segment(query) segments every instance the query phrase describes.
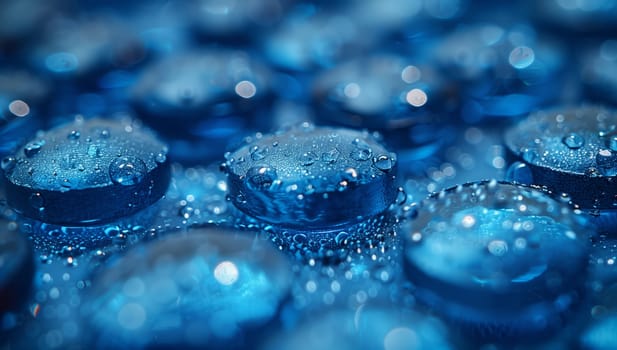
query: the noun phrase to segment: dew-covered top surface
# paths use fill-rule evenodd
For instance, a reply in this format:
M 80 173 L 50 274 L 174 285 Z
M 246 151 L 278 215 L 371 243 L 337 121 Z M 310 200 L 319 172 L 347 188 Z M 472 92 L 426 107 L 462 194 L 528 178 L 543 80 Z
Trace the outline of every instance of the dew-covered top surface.
M 536 112 L 518 124 L 507 131 L 505 138 L 506 145 L 510 151 L 520 157 L 529 164 L 567 173 L 594 176 L 617 176 L 617 112 L 602 107 L 590 106 L 583 107 Z
M 228 173 L 245 181 L 248 188 L 269 192 L 291 192 L 299 194 L 308 194 L 342 191 L 349 187 L 378 181 L 380 177 L 389 176 L 396 164 L 396 156 L 385 149 L 376 138 L 369 133 L 346 129 L 325 127 L 315 127 L 307 123 L 269 135 L 257 137 L 236 151 L 227 155 L 226 168 Z
M 224 104 L 236 101 L 247 103 L 262 98 L 270 93 L 268 84 L 269 74 L 265 66 L 253 59 L 246 53 L 240 51 L 226 50 L 204 50 L 187 52 L 164 59 L 148 67 L 141 76 L 132 91 L 132 99 L 134 104 L 152 114 L 161 117 L 173 119 L 194 118 L 193 112 L 207 113 L 214 115 L 228 113 L 231 107 Z
M 533 288 L 537 293 L 550 293 L 563 290 L 573 281 L 580 281 L 580 274 L 584 272 L 587 259 L 587 242 L 592 232 L 584 218 L 571 210 L 564 204 L 554 200 L 538 190 L 493 181 L 459 186 L 444 191 L 425 200 L 422 204 L 417 219 L 413 222 L 412 231 L 405 236 L 407 244 L 406 257 L 417 269 L 431 278 L 452 286 L 504 293 L 528 292 Z M 533 298 L 543 298 L 541 294 Z
M 165 162 L 167 150 L 163 143 L 157 140 L 153 133 L 128 120 L 120 122 L 100 119 L 83 120 L 78 118 L 75 122 L 48 131 L 38 133 L 35 138 L 18 149 L 14 155 L 3 159 L 2 166 L 8 181 L 15 185 L 35 190 L 62 191 L 103 187 L 118 184 L 130 185 L 138 182 L 161 163 Z

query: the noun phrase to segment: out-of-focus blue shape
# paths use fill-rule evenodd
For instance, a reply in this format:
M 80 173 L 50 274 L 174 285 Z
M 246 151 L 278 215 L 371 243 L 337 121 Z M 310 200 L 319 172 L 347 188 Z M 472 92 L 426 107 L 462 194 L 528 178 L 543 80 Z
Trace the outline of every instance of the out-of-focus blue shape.
M 371 217 L 384 211 L 395 199 L 397 193 L 394 181 L 397 164 L 396 154 L 389 152 L 373 135 L 348 129 L 323 127 L 315 127 L 307 123 L 264 136 L 258 135 L 237 150 L 227 155 L 223 166 L 228 175 L 230 197 L 235 206 L 249 215 L 270 223 L 288 227 L 329 227 L 357 221 L 361 218 Z
M 262 328 L 273 322 L 282 303 L 289 294 L 291 275 L 291 270 L 285 258 L 266 241 L 261 241 L 246 233 L 215 228 L 192 229 L 188 234 L 179 233 L 135 248 L 119 258 L 111 261 L 93 279 L 82 308 L 84 318 L 92 327 L 90 344 L 96 348 L 118 347 L 170 349 L 175 348 L 240 349 L 250 348 Z
M 191 0 L 187 7 L 188 18 L 192 21 L 192 25 L 198 35 L 210 41 L 237 42 L 250 42 L 261 32 L 277 24 L 282 18 L 285 13 L 286 8 L 290 6 L 291 0 Z
M 583 94 L 586 98 L 600 102 L 613 105 L 617 105 L 617 40 L 611 39 L 604 41 L 598 46 L 586 53 L 583 58 L 582 74 L 583 90 Z
M 340 65 L 319 75 L 316 79 L 313 88 L 313 95 L 317 118 L 320 123 L 329 124 L 380 131 L 384 137 L 384 142 L 395 150 L 402 165 L 403 171 L 412 171 L 417 165 L 412 162 L 430 158 L 452 140 L 453 129 L 449 126 L 452 104 L 444 89 L 442 79 L 434 69 L 418 63 L 414 65 L 412 59 L 397 55 L 382 54 L 358 58 Z
M 170 144 L 171 157 L 177 160 L 190 163 L 203 162 L 217 158 L 230 142 L 254 131 L 269 128 L 270 118 L 263 115 L 271 99 L 270 72 L 260 62 L 253 59 L 246 52 L 220 49 L 192 52 L 171 56 L 162 60 L 143 71 L 132 91 L 132 104 L 144 121 L 165 137 Z
M 407 277 L 414 285 L 416 299 L 464 330 L 466 334 L 482 341 L 513 343 L 533 343 L 559 330 L 567 324 L 567 317 L 583 299 L 584 281 L 588 260 L 588 240 L 593 232 L 587 219 L 564 204 L 533 188 L 492 181 L 457 186 L 432 195 L 422 202 L 410 231 L 404 234 L 405 248 L 404 265 Z
M 34 259 L 31 247 L 27 240 L 26 236 L 17 231 L 17 225 L 13 222 L 4 219 L 0 219 L 0 317 L 8 310 L 18 310 L 22 303 L 29 295 L 34 271 Z M 3 332 L 3 325 L 0 323 L 0 332 Z
M 563 34 L 566 31 L 570 31 L 570 34 L 595 32 L 598 33 L 608 33 L 615 29 L 615 21 L 617 21 L 617 0 L 546 0 L 544 1 L 531 1 L 533 8 L 530 12 L 541 24 L 545 24 L 549 29 L 553 29 Z
M 435 57 L 448 76 L 459 81 L 461 101 L 461 116 L 465 122 L 476 123 L 485 118 L 509 118 L 522 116 L 537 108 L 557 100 L 560 96 L 564 77 L 562 73 L 565 65 L 564 54 L 559 46 L 540 37 L 531 27 L 523 25 L 506 28 L 496 25 L 487 24 L 462 26 L 442 40 L 435 49 Z
M 617 315 L 613 314 L 602 317 L 600 320 L 593 321 L 582 334 L 580 341 L 581 348 L 587 350 L 611 350 L 617 348 L 617 335 L 614 330 L 617 329 Z
M 0 158 L 12 152 L 19 146 L 28 139 L 32 137 L 37 130 L 42 127 L 42 115 L 44 112 L 44 108 L 50 97 L 50 88 L 45 80 L 39 78 L 27 71 L 16 69 L 0 70 Z
M 60 224 L 91 224 L 129 215 L 143 209 L 156 201 L 166 192 L 170 179 L 169 161 L 166 156 L 167 149 L 151 132 L 130 121 L 115 121 L 100 119 L 78 120 L 40 134 L 18 149 L 14 155 L 6 157 L 3 161 L 3 173 L 6 180 L 7 199 L 10 206 L 21 214 L 44 222 Z
M 270 336 L 264 338 L 260 350 L 290 349 L 305 350 L 319 349 L 362 350 L 366 349 L 403 350 L 441 349 L 445 350 L 453 348 L 447 337 L 447 332 L 442 323 L 435 318 L 422 315 L 410 310 L 373 306 L 369 304 L 362 304 L 355 311 L 335 308 L 325 312 L 313 314 L 307 317 L 295 327 L 289 330 L 282 330 Z
M 25 57 L 36 69 L 58 79 L 79 79 L 83 84 L 90 85 L 99 75 L 115 68 L 126 68 L 134 65 L 144 58 L 144 49 L 137 37 L 126 24 L 110 16 L 100 15 L 77 19 L 58 17 L 48 22 L 41 38 L 30 47 Z

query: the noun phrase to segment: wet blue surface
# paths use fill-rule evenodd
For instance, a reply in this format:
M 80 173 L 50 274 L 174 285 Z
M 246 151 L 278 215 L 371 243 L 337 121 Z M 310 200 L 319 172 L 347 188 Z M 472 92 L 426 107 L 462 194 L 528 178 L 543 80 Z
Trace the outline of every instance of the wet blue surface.
M 418 209 L 418 215 L 411 224 L 411 230 L 405 234 L 405 266 L 408 278 L 414 285 L 417 299 L 476 337 L 499 342 L 531 342 L 561 329 L 569 322 L 565 316 L 583 300 L 584 286 L 581 276 L 586 274 L 589 235 L 592 228 L 585 217 L 537 190 L 493 181 L 463 185 L 443 191 L 423 201 Z
M 84 224 L 101 222 L 130 214 L 143 209 L 160 198 L 169 185 L 169 163 L 166 157 L 167 149 L 151 132 L 130 121 L 114 122 L 102 119 L 83 120 L 79 119 L 71 123 L 40 134 L 5 159 L 3 168 L 6 179 L 8 204 L 16 211 L 25 216 L 51 223 L 68 224 Z
M 347 129 L 317 127 L 306 123 L 269 135 L 256 137 L 237 150 L 227 155 L 224 168 L 228 175 L 230 197 L 235 206 L 250 215 L 271 223 L 294 227 L 302 226 L 307 227 L 331 226 L 356 221 L 360 218 L 373 216 L 382 212 L 394 201 L 396 194 L 394 183 L 397 162 L 396 155 L 390 152 L 372 135 Z
M 216 228 L 194 229 L 190 234 L 179 234 L 135 248 L 119 259 L 110 261 L 95 277 L 82 308 L 84 320 L 92 326 L 91 345 L 97 348 L 128 346 L 135 348 L 226 348 L 246 348 L 253 341 L 247 333 L 255 333 L 273 320 L 280 305 L 288 297 L 291 271 L 285 257 L 265 241 L 260 241 L 254 234 Z
M 298 1 L 294 0 L 156 0 L 152 1 L 0 0 L 0 265 L 0 348 L 37 350 L 109 348 L 279 349 L 289 348 L 545 350 L 614 348 L 617 305 L 617 258 L 615 190 L 617 139 L 613 88 L 615 0 L 497 2 L 457 0 Z M 499 182 L 503 179 L 536 186 L 532 191 Z

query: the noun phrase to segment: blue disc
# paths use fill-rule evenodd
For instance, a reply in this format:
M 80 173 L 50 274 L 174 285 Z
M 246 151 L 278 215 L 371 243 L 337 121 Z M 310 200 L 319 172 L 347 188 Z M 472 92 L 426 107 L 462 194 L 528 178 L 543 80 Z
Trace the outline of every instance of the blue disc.
M 583 106 L 575 108 L 563 108 L 537 112 L 508 130 L 505 136 L 505 145 L 513 162 L 508 173 L 511 179 L 544 186 L 557 193 L 567 193 L 574 203 L 585 209 L 615 209 L 617 205 L 617 190 L 612 182 L 617 174 L 617 112 L 600 106 Z
M 434 58 L 448 76 L 459 81 L 462 105 L 461 116 L 465 122 L 476 123 L 486 118 L 509 118 L 522 116 L 559 98 L 564 75 L 565 58 L 560 46 L 542 38 L 530 26 L 522 25 L 506 28 L 496 25 L 471 25 L 461 27 L 441 40 L 434 50 Z
M 340 64 L 334 68 L 321 74 L 316 78 L 313 88 L 314 103 L 316 107 L 316 113 L 319 123 L 341 125 L 357 128 L 364 128 L 380 131 L 389 145 L 396 151 L 400 162 L 405 163 L 432 156 L 444 145 L 452 140 L 452 128 L 448 127 L 448 101 L 442 88 L 441 79 L 435 70 L 418 64 L 414 65 L 412 59 L 392 54 L 379 54 L 359 58 Z
M 17 309 L 29 294 L 33 279 L 34 271 L 34 259 L 31 246 L 26 237 L 17 230 L 17 225 L 13 222 L 8 221 L 4 219 L 0 219 L 0 317 L 6 310 L 13 310 Z
M 588 260 L 588 241 L 592 231 L 586 218 L 537 189 L 493 181 L 459 185 L 431 196 L 422 202 L 409 232 L 404 234 L 404 266 L 407 277 L 414 285 L 414 294 L 418 300 L 464 330 L 466 336 L 498 342 L 535 342 L 566 325 L 567 316 L 582 299 Z
M 585 88 L 583 89 L 584 97 L 602 103 L 617 104 L 617 40 L 605 40 L 599 45 L 584 54 L 582 67 L 581 78 Z
M 0 158 L 1 158 L 12 152 L 21 144 L 33 136 L 37 130 L 42 127 L 42 118 L 41 114 L 43 106 L 49 101 L 50 93 L 50 89 L 47 82 L 26 71 L 19 69 L 4 69 L 0 71 Z
M 257 35 L 264 30 L 275 25 L 284 14 L 284 10 L 290 4 L 290 0 L 248 0 L 241 2 L 233 0 L 198 0 L 192 1 L 188 8 L 187 15 L 198 35 L 210 41 L 214 40 L 228 42 L 244 42 L 251 41 Z
M 114 68 L 130 67 L 143 59 L 143 48 L 137 37 L 128 29 L 127 25 L 114 18 L 99 15 L 77 20 L 65 17 L 55 21 L 51 21 L 43 33 L 40 40 L 36 42 L 29 49 L 25 59 L 31 62 L 35 68 L 55 78 L 64 79 L 82 79 L 86 85 L 93 81 L 88 79 Z
M 259 114 L 269 105 L 271 94 L 269 83 L 269 70 L 245 52 L 228 50 L 203 50 L 174 55 L 155 63 L 144 70 L 133 88 L 131 98 L 134 107 L 143 120 L 176 145 L 171 148 L 172 157 L 182 159 L 194 156 L 198 162 L 222 156 L 221 150 L 232 140 L 253 131 L 269 129 L 269 118 L 265 118 Z
M 143 209 L 156 201 L 166 192 L 170 179 L 170 170 L 165 147 L 151 132 L 130 121 L 115 121 L 100 119 L 81 120 L 41 133 L 18 149 L 16 153 L 3 160 L 3 168 L 6 181 L 7 201 L 14 210 L 25 216 L 49 223 L 82 225 L 102 222 L 129 215 Z
M 82 305 L 83 317 L 92 327 L 92 344 L 97 348 L 112 348 L 117 347 L 170 349 L 183 348 L 232 349 L 247 348 L 259 330 L 273 322 L 277 315 L 281 304 L 289 296 L 291 281 L 291 267 L 285 257 L 266 241 L 256 240 L 254 236 L 246 233 L 215 228 L 193 229 L 187 234 L 178 233 L 134 248 L 118 259 L 110 261 L 94 278 Z
M 435 318 L 419 314 L 413 311 L 398 308 L 363 304 L 355 310 L 335 309 L 316 314 L 310 314 L 291 331 L 275 333 L 264 338 L 263 344 L 258 349 L 263 350 L 292 349 L 303 350 L 326 349 L 355 350 L 371 350 L 378 349 L 393 350 L 454 349 L 447 337 L 447 332 L 443 324 Z
M 267 222 L 289 227 L 326 227 L 356 221 L 363 217 L 371 217 L 384 211 L 394 200 L 397 194 L 395 176 L 397 163 L 396 155 L 390 152 L 369 133 L 340 128 L 318 127 L 305 123 L 298 126 L 272 134 L 263 136 L 259 135 L 237 150 L 227 155 L 227 160 L 223 165 L 228 175 L 229 192 L 231 200 L 235 206 L 247 214 Z

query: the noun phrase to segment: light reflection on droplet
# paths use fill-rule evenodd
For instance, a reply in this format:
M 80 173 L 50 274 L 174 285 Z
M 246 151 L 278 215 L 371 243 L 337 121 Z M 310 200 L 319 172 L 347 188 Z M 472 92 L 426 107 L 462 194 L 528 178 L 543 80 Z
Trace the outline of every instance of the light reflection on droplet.
M 426 104 L 428 98 L 425 92 L 424 91 L 420 89 L 414 88 L 407 93 L 406 97 L 406 101 L 411 105 L 415 107 L 420 107 Z
M 509 57 L 509 62 L 514 68 L 519 69 L 523 69 L 529 67 L 533 63 L 535 59 L 535 55 L 534 51 L 530 48 L 526 46 L 518 46 L 511 51 Z
M 27 116 L 30 112 L 30 109 L 27 103 L 21 100 L 13 100 L 9 105 L 9 111 L 13 114 L 18 117 L 23 117 Z
M 239 276 L 239 272 L 236 266 L 233 262 L 229 261 L 223 261 L 216 266 L 214 270 L 214 276 L 217 281 L 223 285 L 228 286 L 233 285 L 237 281 Z
M 418 81 L 421 77 L 421 71 L 416 67 L 412 65 L 408 65 L 410 66 L 405 67 L 402 72 L 401 75 L 402 80 L 407 83 L 412 83 Z
M 240 97 L 248 99 L 254 97 L 257 91 L 257 88 L 252 82 L 245 80 L 236 84 L 235 89 L 235 91 Z
M 345 86 L 344 91 L 345 96 L 349 98 L 356 98 L 360 95 L 361 91 L 361 90 L 360 86 L 356 83 L 350 83 Z

